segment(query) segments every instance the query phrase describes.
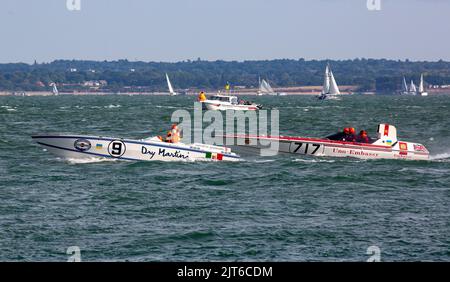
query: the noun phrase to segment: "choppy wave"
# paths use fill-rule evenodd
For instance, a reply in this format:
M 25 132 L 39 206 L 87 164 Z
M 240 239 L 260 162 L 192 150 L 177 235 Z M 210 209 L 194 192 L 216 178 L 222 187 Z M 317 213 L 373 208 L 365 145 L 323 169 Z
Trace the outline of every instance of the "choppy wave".
M 106 108 L 119 108 L 122 106 L 120 104 L 114 105 L 115 104 L 111 104 L 103 107 Z
M 6 105 L 2 105 L 4 106 L 0 106 L 2 108 L 3 108 L 7 111 L 17 111 L 17 107 L 13 107 Z
M 389 96 L 353 96 L 341 102 L 322 103 L 308 97 L 286 97 L 282 104 L 276 97 L 259 100 L 266 109 L 277 106 L 280 111 L 280 134 L 322 136 L 344 126 L 366 128 L 374 135 L 379 121 L 397 125 L 400 140 L 423 141 L 432 153 L 431 161 L 366 160 L 279 154 L 272 157 L 244 157 L 243 162 L 194 162 L 130 161 L 96 158 L 80 160 L 57 159 L 48 152 L 42 152 L 29 136 L 37 133 L 52 132 L 110 136 L 147 136 L 159 134 L 170 125 L 170 115 L 176 108 L 192 110 L 193 97 L 135 96 L 67 96 L 59 97 L 0 97 L 0 146 L 3 150 L 0 165 L 2 190 L 0 200 L 0 217 L 7 227 L 0 229 L 0 260 L 32 260 L 41 261 L 66 260 L 64 246 L 76 244 L 85 249 L 84 259 L 92 261 L 119 260 L 216 260 L 220 261 L 277 260 L 366 260 L 365 251 L 372 244 L 389 244 L 389 259 L 397 261 L 431 260 L 436 261 L 448 260 L 448 219 L 448 204 L 450 200 L 450 129 L 447 124 L 450 117 L 450 96 L 428 97 L 426 101 L 407 97 L 396 100 Z M 8 112 L 4 106 L 17 107 L 18 112 Z M 403 108 L 404 105 L 417 105 L 423 109 Z M 104 109 L 110 104 L 121 108 Z M 291 108 L 284 107 L 286 100 Z

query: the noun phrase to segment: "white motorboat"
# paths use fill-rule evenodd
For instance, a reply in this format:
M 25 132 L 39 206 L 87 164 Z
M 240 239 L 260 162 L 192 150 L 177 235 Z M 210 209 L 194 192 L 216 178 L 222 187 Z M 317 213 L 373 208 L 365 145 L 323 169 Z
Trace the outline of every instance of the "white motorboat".
M 324 79 L 324 81 L 321 94 L 318 97 L 319 100 L 331 99 L 338 100 L 341 94 L 335 79 L 332 71 L 328 63 L 325 70 Z
M 32 137 L 34 141 L 45 148 L 50 152 L 59 157 L 66 159 L 90 159 L 94 158 L 107 159 L 115 159 L 135 161 L 203 161 L 207 160 L 228 161 L 238 161 L 240 156 L 232 152 L 230 148 L 218 146 L 195 143 L 191 144 L 163 142 L 160 138 L 156 137 L 141 140 L 137 140 L 95 136 L 69 135 L 36 135 Z
M 393 159 L 416 160 L 427 160 L 429 157 L 429 151 L 422 144 L 397 140 L 397 132 L 394 126 L 386 124 L 380 124 L 378 127 L 378 135 L 376 139 L 372 140 L 368 143 L 352 142 L 343 141 L 337 138 L 311 138 L 299 137 L 277 136 L 256 136 L 242 135 L 224 136 L 228 138 L 234 138 L 235 145 L 232 146 L 237 153 L 241 147 L 244 154 L 251 152 L 258 154 L 261 149 L 271 149 L 266 145 L 271 141 L 279 142 L 277 153 L 286 153 L 315 156 L 334 157 L 351 157 L 363 159 Z
M 235 96 L 218 94 L 205 99 L 207 100 L 200 101 L 205 109 L 210 110 L 246 110 L 244 111 L 251 110 L 258 110 L 262 108 L 262 106 L 257 104 L 242 100 Z

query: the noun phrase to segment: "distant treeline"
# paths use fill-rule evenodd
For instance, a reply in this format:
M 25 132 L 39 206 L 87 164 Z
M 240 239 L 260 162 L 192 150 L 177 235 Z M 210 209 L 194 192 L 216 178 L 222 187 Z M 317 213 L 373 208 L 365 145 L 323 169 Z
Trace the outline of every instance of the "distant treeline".
M 94 81 L 105 80 L 108 85 L 102 86 L 101 91 L 123 91 L 141 89 L 148 91 L 166 91 L 166 83 L 164 73 L 168 73 L 175 88 L 180 89 L 216 89 L 221 88 L 228 82 L 233 86 L 257 87 L 259 77 L 269 80 L 273 87 L 305 86 L 321 85 L 323 81 L 323 75 L 326 64 L 330 64 L 339 85 L 358 85 L 360 91 L 392 91 L 398 89 L 404 75 L 409 82 L 413 78 L 417 84 L 420 74 L 424 72 L 427 83 L 440 85 L 445 84 L 450 84 L 450 62 L 443 61 L 431 62 L 424 62 L 400 61 L 381 59 L 327 60 L 292 60 L 288 59 L 257 61 L 204 61 L 199 59 L 192 61 L 184 61 L 175 63 L 155 62 L 132 62 L 127 60 L 107 61 L 59 60 L 50 63 L 34 64 L 16 63 L 0 64 L 0 90 L 15 91 L 38 91 L 49 90 L 48 84 L 55 81 L 61 90 L 79 90 L 88 87 L 81 85 L 86 81 Z

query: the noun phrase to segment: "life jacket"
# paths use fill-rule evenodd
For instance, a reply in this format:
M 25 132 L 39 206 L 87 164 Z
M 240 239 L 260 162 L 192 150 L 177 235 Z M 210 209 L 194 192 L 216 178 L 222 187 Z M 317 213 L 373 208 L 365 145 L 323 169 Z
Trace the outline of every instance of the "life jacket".
M 199 101 L 203 101 L 206 100 L 206 97 L 204 93 L 200 93 L 198 99 Z
M 178 130 L 174 129 L 172 129 L 171 132 L 171 137 L 172 143 L 177 143 L 179 142 L 181 138 L 180 137 L 180 132 Z
M 167 136 L 165 140 L 167 141 L 165 142 L 172 143 L 173 138 L 172 133 L 172 131 L 169 131 L 167 134 Z
M 357 138 L 357 142 L 364 143 L 369 143 L 369 139 L 367 135 L 366 136 L 362 136 L 360 134 Z

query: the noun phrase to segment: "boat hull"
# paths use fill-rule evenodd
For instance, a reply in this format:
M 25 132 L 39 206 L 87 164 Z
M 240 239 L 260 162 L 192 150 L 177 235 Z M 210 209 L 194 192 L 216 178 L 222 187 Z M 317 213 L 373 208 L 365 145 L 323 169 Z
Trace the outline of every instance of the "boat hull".
M 278 141 L 278 148 L 275 153 L 287 153 L 301 155 L 305 155 L 321 157 L 349 157 L 363 159 L 393 159 L 416 160 L 429 160 L 429 152 L 423 145 L 416 143 L 398 141 L 391 146 L 366 144 L 354 142 L 336 141 L 326 139 L 322 139 L 295 137 L 289 137 L 281 136 L 277 137 L 247 136 L 225 136 L 229 138 L 232 137 L 237 145 L 231 147 L 237 151 L 248 155 L 252 148 L 254 153 L 259 154 L 261 149 L 271 150 L 267 145 L 269 141 Z M 241 152 L 239 148 L 245 149 Z
M 255 104 L 247 105 L 235 104 L 237 105 L 226 103 L 222 103 L 219 101 L 208 101 L 208 100 L 202 102 L 203 107 L 208 110 L 218 110 L 223 111 L 230 110 L 234 110 L 239 111 L 237 110 L 248 111 L 255 111 L 260 109 L 260 107 L 259 106 Z
M 238 161 L 240 157 L 229 150 L 229 148 L 202 144 L 186 144 L 180 143 L 174 144 L 157 141 L 156 138 L 141 140 L 135 140 L 94 136 L 64 135 L 38 135 L 32 137 L 35 142 L 44 147 L 51 153 L 59 157 L 67 159 L 90 159 L 94 158 L 127 160 L 134 161 L 192 161 L 203 160 L 232 161 Z
M 320 100 L 339 100 L 341 99 L 340 94 L 336 95 L 332 94 L 327 94 L 325 95 L 319 95 L 318 98 Z

